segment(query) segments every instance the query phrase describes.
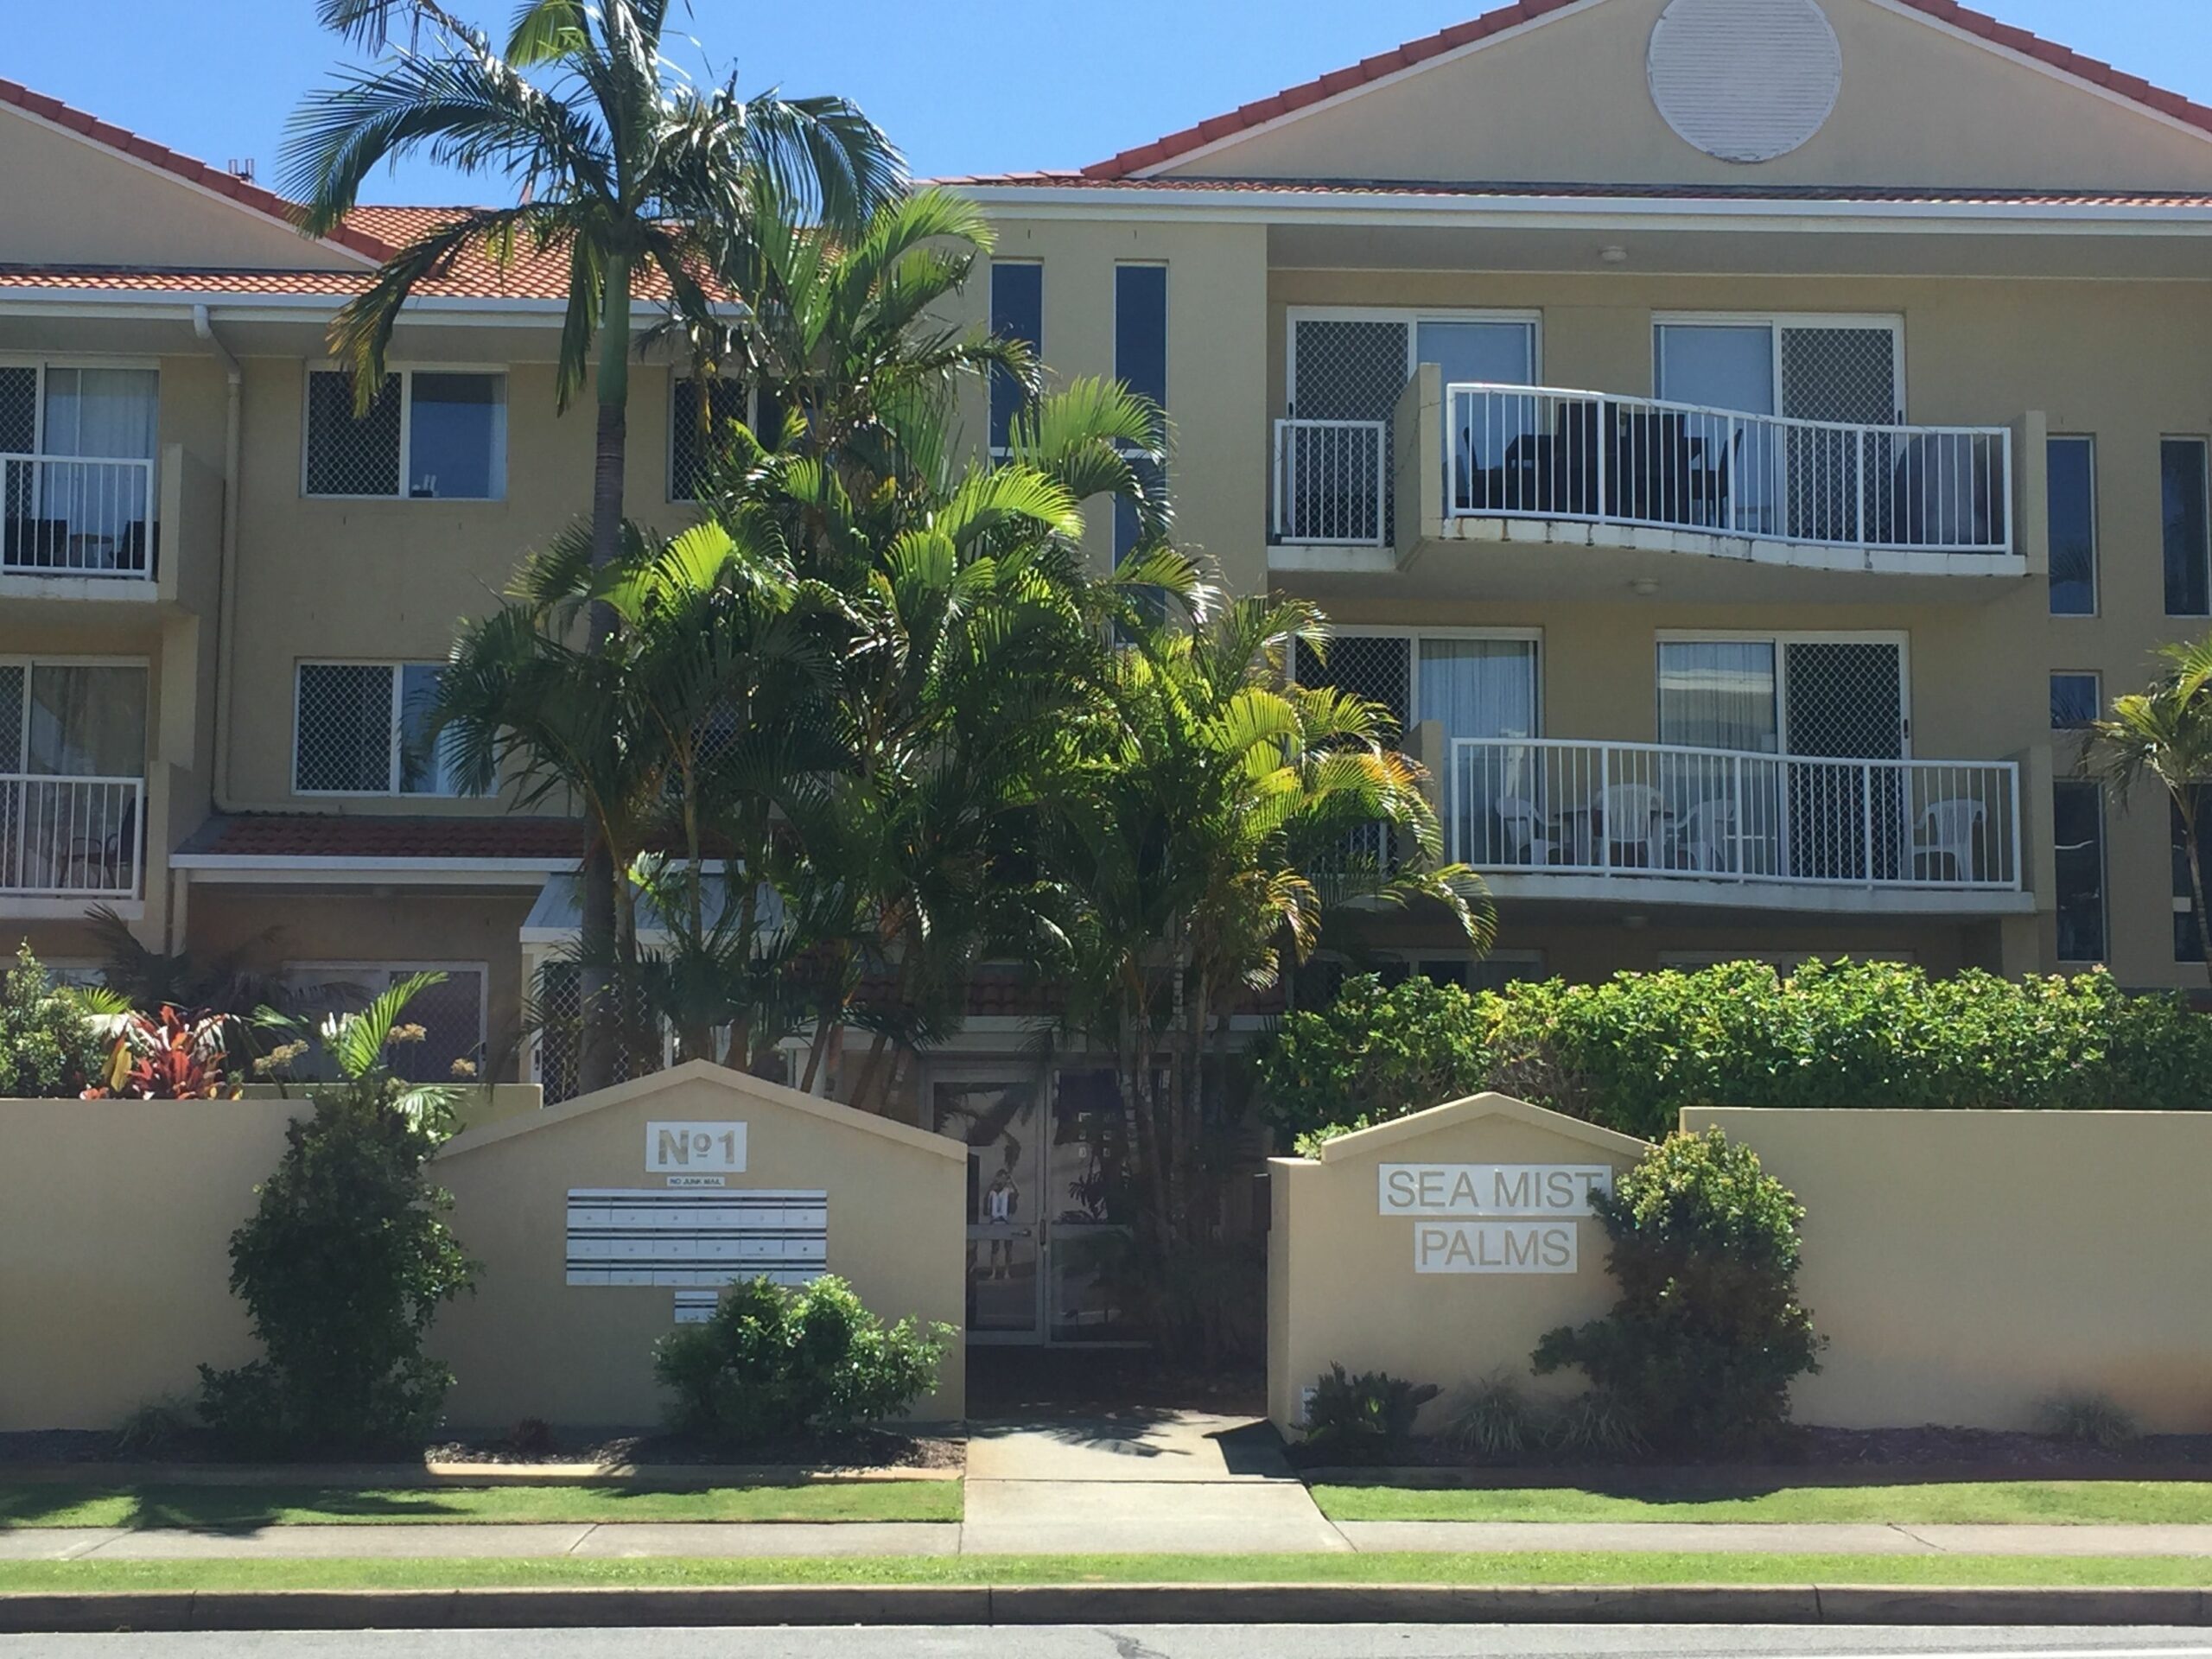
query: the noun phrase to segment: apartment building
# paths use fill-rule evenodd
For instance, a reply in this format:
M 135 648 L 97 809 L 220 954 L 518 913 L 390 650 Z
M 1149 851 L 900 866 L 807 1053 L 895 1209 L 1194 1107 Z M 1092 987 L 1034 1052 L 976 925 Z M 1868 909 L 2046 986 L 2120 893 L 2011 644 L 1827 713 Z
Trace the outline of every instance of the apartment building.
M 1119 375 L 1169 410 L 1179 527 L 1237 589 L 1310 595 L 1339 624 L 1334 649 L 1300 669 L 1383 702 L 1434 774 L 1452 855 L 1484 870 L 1500 902 L 1500 949 L 1484 963 L 1408 920 L 1387 945 L 1413 971 L 1473 980 L 1840 952 L 2023 973 L 2102 962 L 2131 987 L 2196 986 L 2203 972 L 2164 801 L 2111 802 L 2073 775 L 2078 722 L 2146 674 L 2157 645 L 2212 630 L 2212 111 L 1944 0 L 1527 0 L 1076 172 L 963 180 L 997 226 L 996 258 L 965 301 L 1065 375 Z M 460 616 L 483 611 L 518 559 L 583 506 L 590 416 L 553 413 L 561 272 L 464 259 L 427 287 L 396 335 L 388 393 L 360 420 L 324 353 L 331 314 L 429 209 L 364 208 L 332 238 L 304 239 L 271 194 L 6 81 L 0 86 L 0 927 L 66 968 L 86 960 L 86 909 L 111 905 L 156 950 L 263 947 L 302 977 L 362 985 L 422 966 L 445 969 L 423 1066 L 475 1054 L 563 1086 L 557 1065 L 507 1045 L 530 969 L 574 933 L 576 825 L 461 797 L 421 740 L 420 702 Z M 1018 982 L 980 983 L 969 1029 L 925 1074 L 918 1116 L 993 1123 L 1032 1192 L 1079 1153 L 1095 1078 L 1071 1071 L 1039 1109 Z M 649 359 L 633 381 L 629 509 L 664 529 L 683 522 L 690 460 L 682 371 Z M 973 1323 L 1020 1338 L 1058 1320 L 1017 1274 Z M 981 441 L 1012 413 L 978 397 L 969 423 Z M 1101 561 L 1127 529 L 1097 516 Z

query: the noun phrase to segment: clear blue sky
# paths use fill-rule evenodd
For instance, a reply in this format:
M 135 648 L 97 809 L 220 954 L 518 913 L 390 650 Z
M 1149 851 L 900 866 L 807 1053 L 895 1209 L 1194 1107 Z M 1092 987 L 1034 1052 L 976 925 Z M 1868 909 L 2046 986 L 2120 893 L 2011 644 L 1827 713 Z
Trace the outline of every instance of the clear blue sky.
M 1080 165 L 1489 9 L 1488 0 L 1126 0 L 1101 7 L 1054 0 L 695 0 L 685 32 L 698 44 L 672 44 L 671 54 L 690 67 L 734 65 L 746 88 L 842 92 L 857 100 L 905 148 L 919 174 L 943 175 Z M 0 73 L 204 159 L 257 158 L 264 182 L 274 181 L 283 123 L 303 92 L 337 60 L 341 44 L 315 29 L 311 0 L 1 0 Z M 2212 102 L 2212 0 L 1979 0 L 2000 16 L 2199 99 Z M 389 202 L 503 199 L 504 192 L 416 168 L 372 181 L 365 199 Z M 502 28 L 514 8 L 511 0 L 447 0 L 460 13 Z

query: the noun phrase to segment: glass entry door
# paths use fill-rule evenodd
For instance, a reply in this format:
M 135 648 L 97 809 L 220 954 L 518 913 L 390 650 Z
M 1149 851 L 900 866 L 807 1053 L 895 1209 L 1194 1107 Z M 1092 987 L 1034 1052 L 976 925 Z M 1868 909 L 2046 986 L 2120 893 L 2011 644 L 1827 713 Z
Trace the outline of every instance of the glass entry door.
M 1137 1338 L 1126 1293 L 1125 1262 L 1130 1224 L 1132 1125 L 1111 1071 L 1066 1070 L 1040 1079 L 1033 1071 L 985 1065 L 936 1075 L 929 1085 L 932 1127 L 968 1147 L 966 1332 L 972 1344 L 1122 1343 Z

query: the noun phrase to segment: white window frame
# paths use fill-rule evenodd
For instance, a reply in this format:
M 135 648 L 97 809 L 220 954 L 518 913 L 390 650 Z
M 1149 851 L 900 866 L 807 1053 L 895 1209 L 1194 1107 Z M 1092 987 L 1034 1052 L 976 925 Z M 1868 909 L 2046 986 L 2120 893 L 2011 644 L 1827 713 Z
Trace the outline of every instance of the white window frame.
M 0 668 L 22 668 L 25 671 L 24 696 L 18 734 L 18 751 L 28 763 L 31 713 L 30 677 L 39 667 L 136 668 L 143 672 L 145 695 L 141 713 L 149 746 L 154 739 L 153 678 L 149 658 L 112 654 L 46 654 L 14 652 L 0 654 Z M 150 777 L 150 757 L 142 754 L 137 780 L 143 784 Z M 21 774 L 44 777 L 50 774 Z
M 2058 613 L 2049 608 L 2049 570 L 2045 570 L 2045 615 L 2063 623 L 2094 620 L 2101 614 L 2102 553 L 2101 512 L 2100 446 L 2095 434 L 2082 432 L 2054 432 L 2046 434 L 2046 488 L 2049 447 L 2063 442 L 2076 442 L 2087 445 L 2089 454 L 2090 607 L 2085 612 Z
M 995 334 L 995 322 L 992 315 L 994 301 L 990 285 L 993 273 L 1001 265 L 1033 267 L 1039 272 L 1039 340 L 1035 353 L 1041 365 L 1044 351 L 1045 259 L 1040 256 L 992 256 L 987 263 L 985 276 L 985 327 Z M 991 376 L 986 372 L 984 419 L 986 437 L 989 429 Z M 1011 452 L 1002 446 L 988 446 L 988 453 L 992 462 L 1003 462 Z M 1118 359 L 1118 306 L 1116 302 L 1113 347 Z M 1121 264 L 1157 264 L 1165 268 L 1166 262 L 1116 261 L 1117 270 Z
M 2060 667 L 2047 671 L 2047 689 L 2050 681 L 2063 678 L 2088 679 L 2094 687 L 2093 710 L 2102 713 L 2102 671 Z M 2071 733 L 2078 734 L 2082 728 L 2061 727 L 2053 724 L 2050 728 L 2054 734 Z
M 359 798 L 424 800 L 460 800 L 485 798 L 479 795 L 456 791 L 401 791 L 404 706 L 404 670 L 410 668 L 443 669 L 447 664 L 432 659 L 312 658 L 295 660 L 291 784 L 295 797 L 315 798 Z M 302 683 L 304 671 L 310 668 L 386 669 L 391 679 L 388 787 L 379 790 L 311 790 L 299 786 L 299 747 L 302 737 Z
M 1298 325 L 1302 321 L 1389 322 L 1404 325 L 1407 346 L 1404 378 L 1410 382 L 1419 367 L 1419 326 L 1423 321 L 1491 323 L 1527 326 L 1531 332 L 1530 385 L 1542 385 L 1544 374 L 1544 314 L 1541 309 L 1446 307 L 1395 307 L 1303 305 L 1286 307 L 1284 371 L 1282 404 L 1286 410 L 1295 407 Z
M 284 962 L 279 974 L 285 979 L 313 974 L 327 980 L 337 980 L 349 975 L 379 974 L 385 976 L 385 986 L 364 986 L 372 999 L 393 981 L 418 973 L 433 972 L 448 975 L 473 972 L 479 976 L 476 1048 L 488 1046 L 490 977 L 488 960 L 467 960 L 319 959 Z
M 488 505 L 505 503 L 512 450 L 512 379 L 508 365 L 480 363 L 387 363 L 385 373 L 399 377 L 398 489 L 393 493 L 343 493 L 311 492 L 308 486 L 312 436 L 312 379 L 316 373 L 346 373 L 345 367 L 333 360 L 305 364 L 302 381 L 302 424 L 298 483 L 301 498 L 310 500 L 425 503 L 445 506 Z M 413 378 L 416 373 L 496 376 L 502 383 L 502 429 L 496 467 L 496 488 L 491 495 L 416 497 L 410 494 Z
M 669 505 L 685 506 L 698 505 L 698 498 L 681 496 L 676 493 L 675 461 L 677 425 L 683 417 L 675 403 L 679 386 L 701 380 L 701 375 L 681 365 L 670 370 L 666 404 L 669 423 L 663 488 Z M 745 421 L 757 430 L 759 419 L 760 389 L 756 382 L 741 375 L 721 374 L 712 378 L 741 385 L 745 393 Z
M 1664 391 L 1662 331 L 1666 327 L 1767 327 L 1771 333 L 1772 398 L 1775 418 L 1791 418 L 1783 415 L 1782 332 L 1789 328 L 1885 328 L 1892 334 L 1893 395 L 1896 424 L 1908 423 L 1905 318 L 1903 314 L 1694 311 L 1654 311 L 1651 319 L 1651 383 L 1656 398 L 1668 402 Z
M 1664 742 L 1658 647 L 1669 644 L 1725 643 L 1771 643 L 1775 648 L 1778 755 L 1788 756 L 1789 678 L 1786 646 L 1794 643 L 1894 644 L 1898 649 L 1901 760 L 1910 760 L 1913 753 L 1912 690 L 1910 633 L 1903 630 L 1782 630 L 1662 629 L 1654 632 L 1652 728 L 1656 742 Z
M 148 460 L 158 464 L 160 448 L 159 423 L 161 361 L 158 358 L 129 355 L 10 353 L 0 352 L 0 368 L 32 369 L 37 373 L 34 412 L 35 433 L 33 454 L 46 455 L 47 376 L 51 369 L 105 369 L 151 372 L 156 375 L 156 432 L 153 455 L 147 457 L 67 457 L 75 459 Z

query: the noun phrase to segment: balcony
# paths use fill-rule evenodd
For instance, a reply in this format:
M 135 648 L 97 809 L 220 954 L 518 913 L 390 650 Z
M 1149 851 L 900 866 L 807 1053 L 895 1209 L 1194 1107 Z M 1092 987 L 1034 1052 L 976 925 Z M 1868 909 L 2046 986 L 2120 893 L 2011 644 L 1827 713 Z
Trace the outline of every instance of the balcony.
M 1485 597 L 1593 597 L 1610 585 L 1697 601 L 1993 597 L 2010 585 L 1988 580 L 2028 574 L 2020 508 L 2041 479 L 2016 476 L 2016 430 L 2007 426 L 1861 425 L 1783 417 L 1597 391 L 1485 384 L 1442 385 L 1440 370 L 1425 364 L 1407 387 L 1392 421 L 1288 419 L 1274 423 L 1270 567 L 1321 577 L 1404 572 L 1407 595 L 1464 594 L 1473 572 Z
M 4 503 L 4 518 L 0 518 L 0 575 L 26 575 L 149 584 L 155 580 L 155 462 L 149 459 L 118 459 L 0 454 L 0 503 Z
M 2002 914 L 2033 907 L 2022 880 L 2019 768 L 2016 762 L 1830 759 L 1658 745 L 1508 738 L 1452 741 L 1440 784 L 1452 858 L 1483 872 L 1502 895 L 1766 908 Z
M 129 900 L 142 896 L 145 787 L 143 779 L 121 777 L 63 777 L 0 773 L 0 895 L 43 899 Z

